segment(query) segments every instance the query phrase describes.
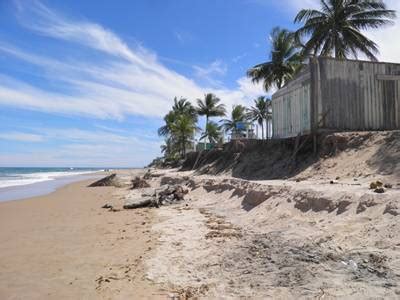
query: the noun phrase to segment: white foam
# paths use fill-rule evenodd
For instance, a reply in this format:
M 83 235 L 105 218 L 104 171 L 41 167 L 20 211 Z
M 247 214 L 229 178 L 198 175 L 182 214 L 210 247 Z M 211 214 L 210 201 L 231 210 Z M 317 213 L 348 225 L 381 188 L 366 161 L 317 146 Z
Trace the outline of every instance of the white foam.
M 36 183 L 41 182 L 54 180 L 58 178 L 70 176 L 75 176 L 80 175 L 89 174 L 101 171 L 100 169 L 96 171 L 86 171 L 52 172 L 34 173 L 22 174 L 15 174 L 15 179 L 8 179 L 0 180 L 0 188 L 16 186 L 27 185 Z

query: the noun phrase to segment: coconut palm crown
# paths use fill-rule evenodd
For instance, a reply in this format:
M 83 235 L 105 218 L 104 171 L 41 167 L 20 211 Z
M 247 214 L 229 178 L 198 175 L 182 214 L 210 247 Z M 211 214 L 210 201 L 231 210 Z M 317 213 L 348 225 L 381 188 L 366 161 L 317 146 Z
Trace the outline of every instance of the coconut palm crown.
M 215 144 L 222 138 L 221 127 L 216 123 L 212 121 L 211 121 L 207 123 L 207 127 L 206 129 L 200 138 L 201 139 L 208 139 L 210 143 Z
M 185 98 L 181 98 L 178 100 L 176 96 L 174 99 L 174 103 L 172 107 L 172 111 L 177 115 L 182 115 L 184 114 L 189 116 L 194 120 L 192 121 L 197 122 L 197 112 L 195 107 Z
M 202 99 L 197 99 L 197 106 L 198 104 L 197 111 L 198 115 L 207 117 L 206 118 L 206 122 L 205 127 L 204 134 L 201 138 L 201 139 L 209 137 L 208 130 L 209 129 L 215 129 L 212 127 L 209 128 L 209 118 L 212 117 L 220 117 L 225 116 L 226 112 L 225 105 L 223 104 L 218 104 L 221 100 L 213 94 L 209 93 L 204 96 L 204 100 Z
M 375 29 L 385 25 L 392 24 L 397 12 L 393 10 L 388 10 L 386 4 L 381 0 L 320 0 L 320 9 L 304 9 L 299 12 L 295 18 L 295 23 L 303 23 L 302 27 L 295 32 L 297 41 L 304 37 L 309 38 L 304 47 L 304 55 L 310 55 L 333 56 L 339 59 L 345 59 L 352 55 L 356 59 L 360 53 L 365 55 L 371 60 L 376 61 L 378 52 L 378 45 L 360 32 L 368 29 Z
M 227 131 L 232 131 L 237 129 L 237 124 L 246 120 L 246 109 L 244 106 L 240 105 L 234 105 L 231 114 L 230 119 L 225 119 L 221 120 L 222 124 L 222 127 Z
M 296 41 L 293 33 L 285 29 L 275 27 L 272 31 L 270 37 L 272 49 L 270 55 L 270 61 L 259 64 L 251 68 L 247 72 L 247 76 L 252 79 L 252 81 L 256 83 L 263 82 L 264 89 L 267 91 L 271 88 L 275 86 L 279 89 L 299 71 L 302 65 L 302 57 L 300 53 L 300 46 Z
M 248 110 L 247 114 L 247 118 L 251 121 L 256 121 L 261 127 L 262 135 L 262 139 L 264 139 L 264 123 L 268 121 L 270 112 L 270 105 L 271 100 L 263 96 L 261 96 L 254 100 L 254 106 L 250 107 Z M 267 125 L 267 129 L 268 131 L 268 127 Z

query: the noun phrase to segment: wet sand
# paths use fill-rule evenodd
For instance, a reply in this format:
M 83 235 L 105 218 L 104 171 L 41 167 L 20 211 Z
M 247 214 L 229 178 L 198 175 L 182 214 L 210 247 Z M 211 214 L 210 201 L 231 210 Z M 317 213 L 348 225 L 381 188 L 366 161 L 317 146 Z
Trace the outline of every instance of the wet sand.
M 122 207 L 121 189 L 109 187 L 88 188 L 87 185 L 94 180 L 87 180 L 67 185 L 48 195 L 24 200 L 19 200 L 0 203 L 0 299 L 145 299 L 166 298 L 161 292 L 145 278 L 143 262 L 150 254 L 155 243 L 150 231 L 152 224 L 152 210 L 122 211 L 114 212 L 101 208 L 105 203 L 110 203 L 115 207 Z

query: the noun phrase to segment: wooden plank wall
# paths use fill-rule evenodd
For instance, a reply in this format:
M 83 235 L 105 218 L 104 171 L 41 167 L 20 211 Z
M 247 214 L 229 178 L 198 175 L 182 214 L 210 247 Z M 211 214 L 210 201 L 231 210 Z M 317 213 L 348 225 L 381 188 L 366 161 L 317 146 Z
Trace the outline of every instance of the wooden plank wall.
M 310 74 L 308 68 L 307 68 L 286 86 L 273 95 L 272 108 L 273 116 L 272 120 L 273 126 L 273 138 L 287 138 L 296 136 L 300 133 L 305 134 L 310 131 Z
M 398 129 L 400 125 L 400 101 L 399 97 L 400 93 L 400 64 L 396 64 L 348 60 L 337 60 L 329 58 L 317 58 L 310 63 L 314 65 L 313 70 L 320 73 L 312 76 L 313 84 L 315 84 L 315 90 L 320 92 L 313 100 L 316 115 L 314 116 L 317 123 L 321 121 L 320 128 L 340 131 L 359 130 L 387 130 Z M 322 121 L 322 116 L 327 112 L 326 116 Z M 321 79 L 317 81 L 317 76 Z

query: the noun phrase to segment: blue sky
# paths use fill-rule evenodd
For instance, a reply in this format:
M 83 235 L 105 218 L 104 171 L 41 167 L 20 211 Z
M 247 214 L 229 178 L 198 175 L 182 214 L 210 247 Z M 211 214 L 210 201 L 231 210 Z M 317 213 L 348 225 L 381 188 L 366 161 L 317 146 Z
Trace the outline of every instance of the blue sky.
M 268 34 L 275 25 L 293 29 L 292 19 L 301 6 L 310 7 L 315 5 L 316 0 L 279 0 L 176 0 L 60 1 L 2 0 L 0 4 L 0 135 L 0 166 L 91 166 L 128 167 L 143 166 L 159 154 L 162 141 L 155 132 L 162 123 L 162 116 L 169 110 L 174 96 L 183 96 L 193 101 L 208 92 L 216 93 L 229 108 L 234 104 L 250 104 L 255 97 L 264 93 L 260 86 L 252 84 L 244 75 L 250 66 L 268 59 Z M 381 46 L 382 59 L 395 61 L 400 52 L 400 46 L 392 42 L 391 37 L 400 33 L 397 25 L 384 33 L 374 32 L 370 34 Z M 390 0 L 390 4 L 397 9 L 398 1 Z

